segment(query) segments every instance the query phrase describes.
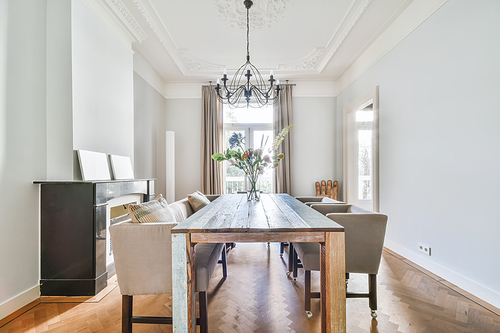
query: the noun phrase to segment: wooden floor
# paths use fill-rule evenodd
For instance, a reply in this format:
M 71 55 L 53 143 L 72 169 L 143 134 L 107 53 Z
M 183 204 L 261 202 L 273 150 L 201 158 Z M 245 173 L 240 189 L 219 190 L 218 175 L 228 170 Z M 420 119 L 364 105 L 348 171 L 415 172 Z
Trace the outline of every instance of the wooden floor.
M 424 332 L 428 333 L 443 332 L 500 332 L 500 311 L 448 283 L 388 250 L 384 250 L 383 258 L 378 277 L 379 308 L 377 320 L 372 321 L 367 299 L 347 299 L 347 329 L 348 333 L 365 332 Z M 222 285 L 217 284 L 222 274 L 220 266 L 213 275 L 209 291 L 209 332 L 320 332 L 319 300 L 313 300 L 313 317 L 309 320 L 303 310 L 303 272 L 299 271 L 298 281 L 294 283 L 286 274 L 286 259 L 279 257 L 279 243 L 266 244 L 255 243 L 251 244 L 238 244 L 228 255 L 228 278 Z M 43 298 L 41 303 L 1 327 L 0 332 L 121 332 L 121 297 L 115 279 L 111 278 L 109 287 L 95 298 Z M 170 295 L 134 297 L 134 315 L 170 315 L 171 307 Z M 171 332 L 171 325 L 146 325 L 134 324 L 134 332 Z M 349 291 L 367 291 L 367 279 L 362 275 L 351 275 Z M 314 289 L 318 290 L 319 276 L 317 272 L 313 272 Z

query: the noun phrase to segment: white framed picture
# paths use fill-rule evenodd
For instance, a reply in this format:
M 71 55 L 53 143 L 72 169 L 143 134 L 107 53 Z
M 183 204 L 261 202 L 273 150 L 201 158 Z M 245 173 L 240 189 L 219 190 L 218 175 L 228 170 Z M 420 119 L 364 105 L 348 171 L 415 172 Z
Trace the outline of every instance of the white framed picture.
M 96 152 L 78 149 L 77 151 L 81 172 L 83 181 L 111 180 L 109 169 L 107 154 L 103 153 Z
M 114 155 L 110 155 L 111 166 L 113 174 L 113 179 L 118 180 L 123 180 L 134 179 L 134 175 L 131 161 L 130 157 L 126 156 Z

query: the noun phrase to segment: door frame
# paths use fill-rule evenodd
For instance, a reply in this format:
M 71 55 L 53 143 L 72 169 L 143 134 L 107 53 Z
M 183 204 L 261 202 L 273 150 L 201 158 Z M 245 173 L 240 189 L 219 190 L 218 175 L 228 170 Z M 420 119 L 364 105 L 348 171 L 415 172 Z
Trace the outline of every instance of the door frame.
M 343 191 L 343 199 L 348 202 L 350 193 L 348 184 L 354 181 L 353 171 L 348 169 L 348 158 L 350 158 L 349 152 L 354 149 L 352 140 L 349 142 L 349 135 L 352 130 L 352 124 L 355 123 L 355 112 L 362 109 L 368 105 L 373 104 L 373 113 L 374 111 L 372 140 L 373 148 L 373 164 L 372 187 L 373 211 L 378 212 L 379 210 L 379 87 L 375 86 L 373 89 L 344 108 L 343 113 L 343 178 L 344 182 Z

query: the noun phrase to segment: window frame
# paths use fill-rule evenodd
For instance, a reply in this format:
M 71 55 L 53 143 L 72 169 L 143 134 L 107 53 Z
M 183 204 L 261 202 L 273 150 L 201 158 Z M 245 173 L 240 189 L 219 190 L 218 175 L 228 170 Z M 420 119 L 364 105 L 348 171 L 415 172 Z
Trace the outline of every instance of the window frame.
M 255 131 L 271 131 L 273 134 L 273 123 L 245 123 L 223 122 L 223 139 L 224 137 L 223 147 L 224 151 L 228 148 L 226 145 L 226 131 L 232 132 L 237 131 L 243 131 L 245 138 L 245 149 L 252 148 L 258 148 L 256 147 L 251 147 L 251 144 L 254 140 L 254 135 Z M 223 170 L 223 193 L 226 193 L 226 165 L 227 161 L 224 161 Z M 272 167 L 270 181 L 271 179 L 271 190 L 274 194 L 274 169 Z M 244 175 L 244 184 L 245 192 L 249 187 L 248 181 L 246 175 Z M 269 138 L 273 140 L 273 137 Z

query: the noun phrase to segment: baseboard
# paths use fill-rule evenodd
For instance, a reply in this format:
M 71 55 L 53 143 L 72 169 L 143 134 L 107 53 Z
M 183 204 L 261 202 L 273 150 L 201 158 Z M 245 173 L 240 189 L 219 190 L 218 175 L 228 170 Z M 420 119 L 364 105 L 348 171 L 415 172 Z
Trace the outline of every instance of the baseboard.
M 40 287 L 41 286 L 37 285 L 32 288 L 8 300 L 0 305 L 0 327 L 19 315 L 40 303 Z
M 393 251 L 436 275 L 460 288 L 483 301 L 490 304 L 500 310 L 500 293 L 482 285 L 447 268 L 437 264 L 434 262 L 424 257 L 418 253 L 413 252 L 402 246 L 386 239 L 385 242 L 385 247 Z

